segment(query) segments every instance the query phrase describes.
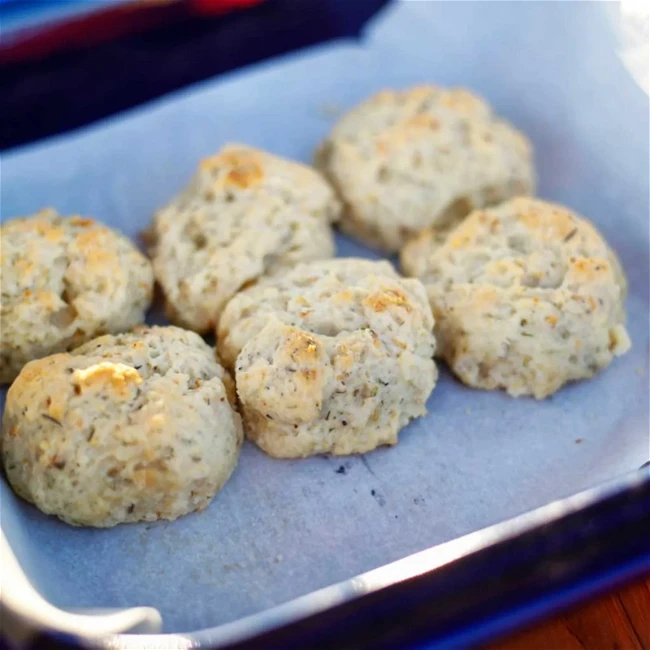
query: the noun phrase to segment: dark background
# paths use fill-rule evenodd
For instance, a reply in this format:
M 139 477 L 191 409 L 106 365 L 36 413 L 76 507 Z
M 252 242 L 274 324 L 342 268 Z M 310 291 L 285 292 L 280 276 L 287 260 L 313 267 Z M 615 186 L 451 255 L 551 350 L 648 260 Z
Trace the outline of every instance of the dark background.
M 160 7 L 169 14 L 152 21 L 164 23 L 99 44 L 78 46 L 33 58 L 26 57 L 0 60 L 0 149 L 4 150 L 79 127 L 150 100 L 190 84 L 258 61 L 303 47 L 338 38 L 358 36 L 365 22 L 390 0 L 266 0 L 258 6 L 220 16 L 197 16 L 181 5 Z

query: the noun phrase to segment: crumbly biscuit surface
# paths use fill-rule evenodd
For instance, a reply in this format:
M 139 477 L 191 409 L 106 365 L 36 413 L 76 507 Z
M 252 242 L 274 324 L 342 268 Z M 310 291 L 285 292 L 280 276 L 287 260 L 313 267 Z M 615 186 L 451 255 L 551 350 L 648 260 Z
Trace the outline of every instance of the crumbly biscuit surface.
M 217 333 L 220 355 L 226 365 L 235 368 L 237 387 L 247 435 L 269 454 L 279 457 L 299 457 L 322 453 L 344 454 L 363 453 L 381 445 L 395 445 L 399 431 L 413 418 L 426 414 L 425 403 L 436 383 L 437 371 L 434 361 L 433 318 L 421 283 L 400 278 L 389 263 L 354 259 L 340 259 L 300 265 L 280 278 L 267 280 L 235 296 L 224 311 Z
M 0 229 L 1 284 L 0 361 L 0 383 L 11 382 L 28 361 L 72 348 L 100 334 L 123 331 L 143 321 L 152 296 L 153 280 L 151 264 L 126 237 L 90 219 L 77 216 L 63 217 L 50 208 L 30 217 L 18 218 L 3 223 Z
M 440 355 L 463 381 L 471 386 L 489 389 L 504 388 L 512 395 L 533 395 L 539 399 L 550 395 L 567 382 L 590 377 L 629 349 L 630 344 L 625 325 L 624 301 L 626 293 L 626 279 L 617 257 L 594 227 L 585 219 L 562 206 L 527 198 L 517 198 L 498 207 L 474 212 L 441 242 L 434 231 L 425 232 L 408 244 L 401 252 L 402 267 L 408 275 L 419 277 L 426 286 L 436 320 L 436 332 Z
M 243 145 L 229 145 L 213 157 L 202 161 L 197 172 L 187 188 L 167 206 L 158 212 L 148 233 L 156 277 L 165 292 L 168 316 L 175 323 L 205 334 L 214 327 L 225 304 L 240 288 L 264 276 L 280 273 L 302 261 L 333 257 L 334 245 L 330 224 L 339 217 L 339 204 L 333 191 L 319 173 L 303 165 Z
M 27 364 L 9 390 L 2 426 L 2 457 L 6 474 L 15 492 L 48 514 L 53 514 L 73 525 L 108 527 L 119 523 L 170 519 L 207 506 L 235 468 L 243 435 L 241 420 L 234 407 L 235 394 L 233 380 L 215 360 L 214 351 L 198 335 L 175 327 L 138 327 L 130 333 L 98 337 L 70 353 L 56 354 Z
M 531 147 L 525 136 L 493 113 L 484 100 L 464 89 L 443 89 L 432 86 L 421 86 L 402 91 L 383 91 L 357 106 L 341 119 L 317 153 L 316 162 L 338 190 L 345 206 L 341 224 L 344 230 L 372 246 L 388 252 L 396 252 L 411 236 L 429 226 L 455 222 L 475 208 L 496 204 L 514 196 L 533 192 L 535 183 Z

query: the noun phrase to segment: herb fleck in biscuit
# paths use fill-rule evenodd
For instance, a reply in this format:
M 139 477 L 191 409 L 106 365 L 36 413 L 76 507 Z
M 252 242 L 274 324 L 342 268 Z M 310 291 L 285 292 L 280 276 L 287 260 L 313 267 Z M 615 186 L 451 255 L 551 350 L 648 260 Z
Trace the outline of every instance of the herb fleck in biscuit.
M 337 189 L 345 207 L 341 223 L 343 230 L 372 246 L 388 252 L 396 252 L 413 235 L 430 226 L 451 223 L 467 215 L 472 209 L 497 204 L 516 195 L 533 193 L 534 175 L 531 147 L 525 136 L 494 114 L 485 101 L 465 90 L 422 86 L 403 91 L 383 91 L 360 104 L 340 120 L 317 154 L 317 163 Z
M 31 216 L 8 221 L 0 226 L 0 250 L 2 277 L 0 383 L 11 382 L 28 361 L 72 348 L 103 333 L 124 331 L 143 321 L 145 312 L 151 301 L 153 282 L 151 264 L 126 237 L 90 219 L 77 216 L 63 217 L 50 208 Z
M 2 456 L 6 474 L 15 491 L 43 511 L 74 525 L 106 527 L 120 523 L 175 518 L 189 512 L 205 508 L 229 477 L 235 467 L 243 437 L 240 418 L 233 406 L 235 395 L 231 378 L 215 360 L 214 351 L 196 334 L 173 327 L 138 327 L 131 333 L 98 338 L 69 353 L 56 354 L 27 364 L 9 390 L 2 426 Z
M 504 389 L 513 396 L 528 395 L 543 398 L 555 392 L 566 382 L 590 377 L 629 349 L 630 343 L 625 327 L 624 301 L 626 293 L 626 280 L 616 256 L 593 226 L 585 219 L 563 207 L 538 200 L 517 198 L 498 207 L 474 212 L 441 242 L 434 231 L 425 232 L 406 246 L 401 253 L 402 266 L 407 274 L 420 278 L 426 286 L 436 320 L 436 333 L 440 355 L 465 384 L 482 389 Z
M 189 186 L 166 207 L 157 213 L 149 233 L 155 275 L 165 293 L 168 316 L 176 323 L 202 333 L 213 329 L 226 302 L 243 286 L 254 282 L 263 276 L 277 274 L 302 261 L 329 258 L 335 253 L 330 223 L 338 218 L 339 204 L 327 182 L 312 168 L 248 147 L 230 144 L 214 157 L 203 160 Z
M 217 332 L 220 356 L 228 366 L 235 367 L 237 388 L 247 435 L 268 454 L 278 457 L 302 457 L 320 453 L 346 454 L 363 453 L 382 445 L 396 445 L 398 433 L 411 419 L 426 414 L 425 403 L 434 387 L 437 377 L 434 355 L 433 320 L 424 289 L 418 281 L 400 278 L 389 263 L 352 259 L 340 259 L 301 265 L 279 278 L 266 280 L 234 297 L 224 311 Z

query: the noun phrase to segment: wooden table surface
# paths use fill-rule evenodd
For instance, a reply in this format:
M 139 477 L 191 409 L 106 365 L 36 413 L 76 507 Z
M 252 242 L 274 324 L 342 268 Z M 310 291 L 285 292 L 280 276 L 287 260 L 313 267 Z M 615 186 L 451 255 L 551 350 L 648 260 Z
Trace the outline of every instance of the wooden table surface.
M 558 616 L 551 620 L 534 626 L 501 641 L 484 647 L 482 650 L 650 650 L 650 577 Z

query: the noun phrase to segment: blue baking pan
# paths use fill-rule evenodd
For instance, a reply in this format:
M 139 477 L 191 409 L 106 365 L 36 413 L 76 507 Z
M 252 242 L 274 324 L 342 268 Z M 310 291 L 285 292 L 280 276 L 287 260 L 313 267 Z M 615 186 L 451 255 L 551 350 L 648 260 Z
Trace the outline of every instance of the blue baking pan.
M 10 38 L 19 31 L 40 29 L 65 20 L 74 19 L 105 8 L 123 4 L 131 0 L 0 0 L 0 21 L 3 38 Z
M 398 446 L 357 457 L 277 461 L 246 443 L 236 472 L 207 510 L 178 520 L 97 530 L 72 528 L 21 502 L 1 483 L 3 550 L 2 629 L 11 643 L 169 648 L 418 648 L 467 647 L 649 569 L 650 477 L 641 467 L 650 457 L 648 422 L 649 133 L 647 79 L 642 68 L 644 16 L 627 6 L 595 3 L 407 2 L 392 5 L 375 19 L 360 40 L 331 43 L 206 82 L 84 130 L 12 151 L 2 157 L 1 216 L 3 220 L 51 205 L 62 212 L 92 215 L 136 238 L 155 211 L 186 183 L 198 161 L 228 141 L 241 141 L 307 162 L 339 113 L 382 87 L 402 87 L 421 82 L 468 86 L 486 97 L 498 112 L 529 134 L 535 147 L 540 196 L 560 202 L 591 218 L 619 253 L 629 279 L 628 324 L 634 348 L 593 380 L 572 385 L 543 402 L 466 389 L 444 371 L 428 403 L 429 414 L 403 430 Z M 338 237 L 339 255 L 375 255 L 349 239 Z

